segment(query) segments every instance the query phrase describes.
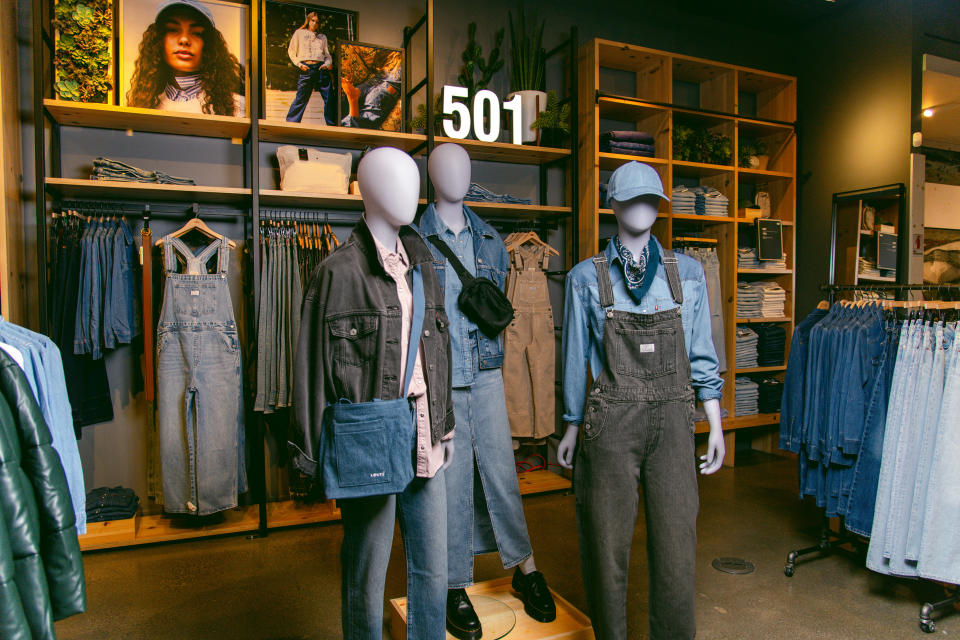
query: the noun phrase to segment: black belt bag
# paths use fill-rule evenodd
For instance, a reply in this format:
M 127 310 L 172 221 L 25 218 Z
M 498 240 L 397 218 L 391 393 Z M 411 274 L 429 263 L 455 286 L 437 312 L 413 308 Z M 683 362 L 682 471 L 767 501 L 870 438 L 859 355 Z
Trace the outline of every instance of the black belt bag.
M 492 281 L 486 278 L 472 276 L 463 265 L 449 246 L 436 235 L 430 235 L 427 239 L 434 244 L 450 263 L 461 280 L 462 290 L 458 297 L 458 305 L 465 316 L 476 324 L 481 331 L 491 339 L 495 338 L 514 320 L 514 310 L 511 303 L 501 289 Z

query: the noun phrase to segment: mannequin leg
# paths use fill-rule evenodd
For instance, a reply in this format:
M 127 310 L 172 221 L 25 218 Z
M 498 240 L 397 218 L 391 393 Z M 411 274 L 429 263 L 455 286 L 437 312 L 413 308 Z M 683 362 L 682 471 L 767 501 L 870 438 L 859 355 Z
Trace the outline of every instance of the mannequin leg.
M 449 588 L 465 588 L 473 584 L 474 548 L 474 490 L 473 447 L 470 389 L 453 389 L 452 395 L 456 424 L 454 439 L 454 458 L 452 464 L 443 472 L 446 489 L 448 584 Z
M 394 495 L 337 501 L 341 512 L 344 534 L 341 550 L 342 578 L 342 632 L 345 640 L 378 640 L 382 637 L 384 584 L 392 545 L 397 499 Z
M 443 473 L 441 469 L 433 479 L 415 479 L 407 489 L 398 498 L 399 517 L 407 564 L 407 640 L 444 640 L 446 636 L 445 628 L 447 584 L 446 527 L 446 494 Z
M 652 640 L 673 640 L 692 639 L 695 634 L 695 594 L 696 522 L 699 506 L 694 438 L 690 425 L 688 404 L 680 403 L 662 404 L 662 415 L 655 447 L 646 460 L 643 477 L 650 584 L 650 636 Z

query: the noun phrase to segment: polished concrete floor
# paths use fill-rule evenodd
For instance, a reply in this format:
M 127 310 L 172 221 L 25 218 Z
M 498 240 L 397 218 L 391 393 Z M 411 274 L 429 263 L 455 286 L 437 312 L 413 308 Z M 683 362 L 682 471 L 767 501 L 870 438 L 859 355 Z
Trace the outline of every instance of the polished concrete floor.
M 831 557 L 799 565 L 793 579 L 782 574 L 786 552 L 816 543 L 817 510 L 797 500 L 795 462 L 762 455 L 760 460 L 701 479 L 697 592 L 698 639 L 705 640 L 736 639 L 846 639 L 927 638 L 917 627 L 918 608 L 925 601 L 942 597 L 944 588 L 924 583 L 888 579 L 865 570 L 863 565 L 845 557 Z M 236 537 L 86 554 L 88 613 L 57 623 L 59 639 L 266 639 L 272 640 L 331 639 L 339 637 L 339 525 L 329 525 L 274 532 L 265 540 Z M 555 495 L 526 497 L 524 503 L 537 563 L 553 589 L 582 609 L 586 605 L 578 558 L 573 496 Z M 629 606 L 630 638 L 647 638 L 647 568 L 642 517 L 636 527 L 636 544 L 632 555 Z M 398 533 L 386 586 L 388 598 L 404 594 L 403 550 Z M 748 575 L 723 574 L 710 567 L 714 558 L 723 556 L 741 557 L 754 563 L 757 571 Z M 476 579 L 485 580 L 506 575 L 494 554 L 478 558 Z M 960 636 L 959 614 L 938 621 L 937 636 Z

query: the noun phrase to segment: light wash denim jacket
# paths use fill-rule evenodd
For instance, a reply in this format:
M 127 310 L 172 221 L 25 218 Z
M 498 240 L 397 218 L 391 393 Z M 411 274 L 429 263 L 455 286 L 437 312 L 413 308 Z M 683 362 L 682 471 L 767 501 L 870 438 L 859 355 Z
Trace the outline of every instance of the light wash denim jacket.
M 588 363 L 595 380 L 604 367 L 603 334 L 606 315 L 599 302 L 597 272 L 591 257 L 574 266 L 567 276 L 562 344 L 563 363 L 564 423 L 582 424 L 585 400 Z M 723 381 L 718 372 L 718 362 L 712 339 L 708 298 L 703 268 L 694 258 L 676 254 L 683 292 L 681 312 L 685 343 L 691 366 L 692 384 L 700 401 L 722 398 Z M 614 309 L 635 313 L 650 314 L 676 307 L 670 292 L 662 261 L 651 286 L 639 304 L 635 303 L 626 289 L 622 262 L 612 240 L 605 249 L 614 296 Z M 662 253 L 662 248 L 656 238 L 651 235 L 651 241 L 656 242 Z
M 478 354 L 478 360 L 464 357 L 462 362 L 452 362 L 453 379 L 473 379 L 477 372 L 464 371 L 463 377 L 456 374 L 457 367 L 477 367 L 481 370 L 494 369 L 502 367 L 504 355 L 502 333 L 493 340 L 481 332 L 474 323 L 457 310 L 446 308 L 451 326 L 451 337 L 469 335 L 473 344 L 463 346 L 461 352 Z M 473 245 L 476 264 L 476 277 L 483 277 L 491 280 L 503 291 L 509 266 L 509 257 L 502 240 L 494 229 L 464 204 L 464 211 L 473 235 Z M 441 236 L 446 227 L 435 211 L 435 206 L 431 202 L 421 216 L 418 229 L 423 238 L 435 234 Z M 446 259 L 434 245 L 426 241 L 434 257 L 434 267 L 441 285 L 445 284 Z M 471 265 L 463 265 L 469 269 Z

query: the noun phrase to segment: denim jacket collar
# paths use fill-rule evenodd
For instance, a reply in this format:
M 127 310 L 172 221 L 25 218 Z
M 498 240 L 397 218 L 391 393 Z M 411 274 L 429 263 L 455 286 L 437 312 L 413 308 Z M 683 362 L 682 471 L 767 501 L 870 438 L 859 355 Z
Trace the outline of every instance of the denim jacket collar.
M 436 212 L 435 203 L 430 203 L 420 218 L 419 229 L 424 237 L 435 234 L 440 235 L 446 227 Z M 495 238 L 496 234 L 493 229 L 478 216 L 464 203 L 463 208 L 468 227 L 470 228 L 475 237 L 479 234 L 485 238 Z
M 367 225 L 365 217 L 362 216 L 353 229 L 353 233 L 357 240 L 357 244 L 369 262 L 372 272 L 388 275 L 379 252 L 376 247 L 373 236 Z M 403 243 L 411 266 L 432 262 L 433 258 L 432 254 L 414 228 L 406 224 L 399 231 L 399 241 Z

